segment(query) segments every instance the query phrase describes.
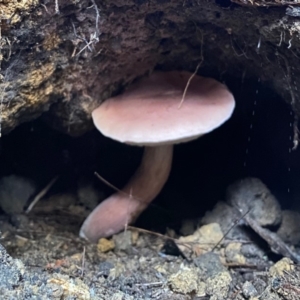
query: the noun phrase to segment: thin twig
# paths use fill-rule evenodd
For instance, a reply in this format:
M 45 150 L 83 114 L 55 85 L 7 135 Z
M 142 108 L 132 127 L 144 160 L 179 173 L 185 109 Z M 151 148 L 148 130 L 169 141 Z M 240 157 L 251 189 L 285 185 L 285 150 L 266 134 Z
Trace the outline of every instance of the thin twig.
M 96 32 L 99 37 L 100 34 L 99 27 L 98 23 L 99 24 L 100 15 L 98 6 L 96 4 L 95 0 L 92 0 L 93 5 L 95 9 L 96 15 Z
M 58 14 L 60 13 L 59 7 L 58 0 L 55 0 L 55 13 Z
M 46 187 L 43 188 L 35 197 L 31 203 L 26 210 L 25 213 L 28 214 L 36 204 L 49 190 L 57 180 L 59 176 L 57 176 L 51 180 Z
M 139 201 L 144 202 L 143 199 L 141 199 L 137 198 L 132 195 L 132 190 L 129 194 L 121 190 L 109 182 L 96 172 L 94 172 L 94 173 L 98 179 L 102 181 L 105 184 L 117 192 L 121 193 L 132 199 Z
M 183 243 L 179 241 L 179 240 L 156 232 L 144 229 L 133 226 L 127 226 L 127 230 L 128 229 L 134 230 L 139 232 L 148 234 L 153 235 L 154 235 L 163 239 L 167 240 L 171 240 L 177 243 L 179 243 L 183 244 Z M 185 242 L 184 244 L 186 244 Z
M 247 56 L 244 50 L 243 51 L 239 45 L 238 45 L 236 41 L 234 42 L 236 43 L 238 47 L 241 52 L 241 54 L 238 54 L 235 49 L 233 45 L 233 40 L 231 36 L 231 45 L 233 50 L 237 57 L 238 55 L 238 57 L 245 56 L 247 60 L 248 59 L 250 58 L 248 57 Z
M 130 196 L 130 195 L 123 191 L 118 188 L 109 182 L 98 173 L 96 172 L 94 172 L 94 173 L 99 180 L 100 180 L 108 186 L 116 191 L 124 194 L 128 196 Z
M 160 281 L 158 282 L 147 283 L 135 284 L 135 286 L 141 286 L 148 287 L 155 286 L 159 286 L 163 285 L 163 282 Z
M 132 190 L 129 194 L 118 188 L 109 182 L 104 178 L 96 172 L 94 172 L 94 174 L 98 179 L 111 188 L 117 192 L 121 193 L 126 196 L 133 200 L 138 201 L 142 203 L 146 203 L 145 202 L 143 198 L 138 198 L 132 195 Z M 160 209 L 165 211 L 164 209 L 152 203 L 149 204 L 153 207 L 156 207 Z
M 218 243 L 213 247 L 212 251 L 214 251 L 221 243 L 226 237 L 233 228 L 247 215 L 250 211 L 250 208 L 248 211 L 233 223 L 225 233 Z
M 178 107 L 178 109 L 180 109 L 184 101 L 188 88 L 192 79 L 194 78 L 198 71 L 200 66 L 201 66 L 202 62 L 200 62 L 197 66 L 193 74 L 192 74 L 188 80 L 187 84 L 186 85 L 183 93 L 182 98 Z
M 194 72 L 190 77 L 186 85 L 183 93 L 182 98 L 178 107 L 178 109 L 180 109 L 184 101 L 188 88 L 190 84 L 190 83 L 197 73 L 199 69 L 202 64 L 204 59 L 203 56 L 203 45 L 204 37 L 203 39 L 203 34 L 201 31 L 201 38 L 200 55 L 200 61 L 197 66 Z
M 140 228 L 133 226 L 127 226 L 127 229 L 135 230 L 136 231 L 147 234 L 154 235 L 161 238 L 165 240 L 170 240 L 174 242 L 178 245 L 182 245 L 185 246 L 191 250 L 193 250 L 192 247 L 194 245 L 199 245 L 202 243 L 196 242 L 183 242 L 178 239 L 174 238 L 152 231 Z M 205 243 L 205 245 L 210 245 L 213 243 Z

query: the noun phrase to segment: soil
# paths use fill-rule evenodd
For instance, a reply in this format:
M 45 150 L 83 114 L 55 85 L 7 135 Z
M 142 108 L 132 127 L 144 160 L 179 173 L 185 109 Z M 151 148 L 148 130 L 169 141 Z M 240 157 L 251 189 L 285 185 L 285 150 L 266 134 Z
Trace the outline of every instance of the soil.
M 274 230 L 263 229 L 271 236 L 271 241 L 254 231 L 242 221 L 249 220 L 244 216 L 235 217 L 239 214 L 230 204 L 241 195 L 246 195 L 244 202 L 239 198 L 239 207 L 247 212 L 249 205 L 253 208 L 250 217 L 258 224 L 276 224 L 282 220 L 282 213 L 277 201 L 268 189 L 258 179 L 250 178 L 231 185 L 228 190 L 227 204 L 217 203 L 216 207 L 202 219 L 184 222 L 181 231 L 187 236 L 180 236 L 170 228 L 164 235 L 135 227 L 131 227 L 109 239 L 100 239 L 98 244 L 90 244 L 79 238 L 78 233 L 81 223 L 90 210 L 84 208 L 74 196 L 63 194 L 40 200 L 28 214 L 13 214 L 2 216 L 0 225 L 2 232 L 1 245 L 0 284 L 2 299 L 253 299 L 299 299 L 300 269 L 290 258 L 281 258 L 289 253 L 282 253 L 275 247 L 279 238 Z M 299 240 L 293 245 L 282 243 L 294 251 L 297 260 L 300 252 L 297 247 Z M 228 229 L 228 219 L 240 221 Z M 219 205 L 227 206 L 227 213 L 219 209 Z M 299 225 L 299 217 L 294 223 L 294 227 Z M 262 214 L 264 208 L 270 214 Z M 198 224 L 196 232 L 193 222 Z M 282 235 L 288 237 L 287 233 Z

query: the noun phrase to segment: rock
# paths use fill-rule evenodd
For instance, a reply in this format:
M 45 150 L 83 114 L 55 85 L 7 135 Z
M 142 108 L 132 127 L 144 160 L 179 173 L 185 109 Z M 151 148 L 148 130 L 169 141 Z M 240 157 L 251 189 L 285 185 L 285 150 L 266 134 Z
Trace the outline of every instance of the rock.
M 284 275 L 284 272 L 287 271 L 293 271 L 295 268 L 294 264 L 291 259 L 287 258 L 283 258 L 271 267 L 270 266 L 269 273 L 269 274 L 271 277 L 280 276 Z
M 179 271 L 175 274 L 171 275 L 168 281 L 170 286 L 174 292 L 185 294 L 195 293 L 198 294 L 198 290 L 203 297 L 205 294 L 203 295 L 203 283 L 200 284 L 198 277 L 198 270 L 195 268 L 186 267 L 182 264 Z
M 300 242 L 300 230 L 299 232 L 300 224 L 300 214 L 298 211 L 284 210 L 282 213 L 282 221 L 278 230 L 277 233 L 281 238 L 284 242 L 289 243 L 293 245 L 298 245 Z
M 132 229 L 131 231 L 130 229 L 131 233 L 132 245 L 136 245 L 138 242 L 139 236 L 139 232 L 135 230 Z
M 194 263 L 195 263 L 199 270 L 199 279 L 205 282 L 206 286 L 206 294 L 210 295 L 216 299 L 227 299 L 228 294 L 230 286 L 232 279 L 230 274 L 227 269 L 223 265 L 220 260 L 219 256 L 211 252 L 208 252 L 194 259 Z
M 128 230 L 126 230 L 122 232 L 113 236 L 113 240 L 117 251 L 124 251 L 131 250 L 132 246 L 132 232 Z
M 25 205 L 29 199 L 36 192 L 36 188 L 33 182 L 29 179 L 14 175 L 3 177 L 0 180 L 0 205 L 3 210 L 8 214 L 15 214 L 22 213 Z
M 212 296 L 211 299 L 213 299 L 213 297 L 217 300 L 228 299 L 228 294 L 230 286 L 232 279 L 230 273 L 227 271 L 223 271 L 214 276 L 207 278 L 206 282 L 206 292 L 207 294 Z
M 254 286 L 253 286 L 251 282 L 247 281 L 243 284 L 242 290 L 244 297 L 248 298 L 246 299 L 253 297 L 258 296 L 258 293 Z
M 100 274 L 106 277 L 109 276 L 110 270 L 114 268 L 114 264 L 110 262 L 106 261 L 99 263 L 99 270 Z
M 215 223 L 214 223 L 202 226 L 194 232 L 194 234 L 184 237 L 180 237 L 179 240 L 178 246 L 181 251 L 188 251 L 192 246 L 193 251 L 199 255 L 202 253 L 209 251 L 219 242 L 223 239 L 223 234 L 219 224 Z
M 205 280 L 210 277 L 213 277 L 220 273 L 225 272 L 227 271 L 226 267 L 223 266 L 218 255 L 211 252 L 210 252 L 203 254 L 198 257 L 194 259 L 194 262 L 199 269 L 200 278 Z
M 48 287 L 52 289 L 52 295 L 56 297 L 55 298 L 59 299 L 63 299 L 74 298 L 80 300 L 89 300 L 91 299 L 89 290 L 88 286 L 83 283 L 79 278 L 72 279 L 65 275 L 58 274 L 54 274 L 52 278 L 48 279 L 47 283 Z
M 77 194 L 79 202 L 89 209 L 94 209 L 101 201 L 105 199 L 105 195 L 99 191 L 91 184 L 86 184 L 82 182 L 80 182 L 78 187 Z
M 226 203 L 220 200 L 215 206 L 212 211 L 208 211 L 205 215 L 201 220 L 201 224 L 218 223 L 225 234 L 227 238 L 231 238 L 238 239 L 238 238 L 245 239 L 245 232 L 243 228 L 235 224 L 241 217 L 237 210 Z
M 264 250 L 257 245 L 252 243 L 248 243 L 250 244 L 243 244 L 241 248 L 241 255 L 243 255 L 246 259 L 247 263 L 251 264 L 256 265 L 261 269 L 263 269 L 266 267 L 267 261 L 266 254 Z
M 109 271 L 109 275 L 108 277 L 112 280 L 114 280 L 120 277 L 126 270 L 124 264 L 120 263 L 116 263 L 115 265 L 114 263 L 113 269 L 112 267 Z
M 242 245 L 241 243 L 233 242 L 231 243 L 230 243 L 226 246 L 225 251 L 226 260 L 228 263 L 232 263 L 242 265 L 246 263 L 246 259 L 241 252 Z
M 134 297 L 129 295 L 127 295 L 124 293 L 120 291 L 115 293 L 112 296 L 111 300 L 134 300 Z
M 226 198 L 228 203 L 233 207 L 237 207 L 238 209 L 242 210 L 242 214 L 249 212 L 250 217 L 258 222 L 260 226 L 276 226 L 281 222 L 282 216 L 280 205 L 276 198 L 272 195 L 268 188 L 257 178 L 245 178 L 247 179 L 240 180 L 229 186 L 227 190 L 227 194 Z
M 192 235 L 195 230 L 197 221 L 196 220 L 188 219 L 187 220 L 183 220 L 182 225 L 181 223 L 180 233 L 183 237 L 184 236 Z
M 28 228 L 29 224 L 29 220 L 27 215 L 21 214 L 13 214 L 10 218 L 10 222 L 14 227 L 24 229 L 24 228 Z
M 97 247 L 98 251 L 102 252 L 100 253 L 105 253 L 110 251 L 114 249 L 115 247 L 115 242 L 113 240 L 109 240 L 105 238 L 101 238 L 101 240 L 100 238 L 97 244 Z

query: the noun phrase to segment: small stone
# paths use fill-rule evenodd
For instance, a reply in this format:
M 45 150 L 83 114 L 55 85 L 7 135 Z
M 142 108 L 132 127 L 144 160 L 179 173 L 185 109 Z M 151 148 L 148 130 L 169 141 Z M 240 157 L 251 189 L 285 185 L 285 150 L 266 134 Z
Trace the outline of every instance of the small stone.
M 106 261 L 105 261 L 99 264 L 99 270 L 101 274 L 102 275 L 107 276 L 105 277 L 109 276 L 110 270 L 114 268 L 114 264 L 110 262 Z
M 190 235 L 185 237 L 181 237 L 179 238 L 180 244 L 179 242 L 178 246 L 181 251 L 185 251 L 190 249 L 191 244 L 193 248 L 193 252 L 198 254 L 199 255 L 211 250 L 218 242 L 223 239 L 223 233 L 221 229 L 219 224 L 215 223 L 211 223 L 211 224 L 201 226 L 198 230 L 195 231 L 193 235 Z M 185 244 L 189 245 L 187 246 L 183 245 Z
M 113 236 L 113 240 L 117 251 L 123 251 L 130 250 L 132 247 L 132 232 L 130 231 L 124 231 L 120 233 Z
M 285 257 L 276 263 L 269 269 L 269 273 L 271 277 L 283 276 L 284 275 L 284 271 L 292 271 L 296 268 L 295 267 L 291 259 Z
M 247 263 L 254 264 L 259 266 L 259 261 L 266 263 L 266 255 L 264 250 L 259 246 L 255 244 L 250 243 L 248 244 L 243 244 L 241 247 L 241 254 L 246 258 L 247 262 Z
M 230 284 L 232 280 L 230 273 L 227 270 L 222 264 L 220 259 L 218 255 L 212 252 L 208 252 L 194 259 L 194 263 L 195 263 L 199 270 L 198 275 L 199 273 L 198 280 L 204 281 L 206 285 L 206 294 L 213 296 L 217 299 L 226 299 L 229 291 Z
M 71 256 L 70 255 L 70 260 L 75 263 L 79 263 L 82 262 L 83 257 L 83 253 L 81 251 L 80 253 L 76 253 Z
M 296 211 L 286 210 L 285 209 L 282 213 L 282 221 L 277 233 L 282 240 L 287 243 L 289 243 L 293 245 L 296 245 L 300 243 L 300 233 L 299 229 L 300 225 L 300 213 Z
M 15 214 L 22 213 L 25 205 L 31 196 L 35 193 L 36 189 L 34 183 L 30 180 L 26 178 L 21 177 L 14 175 L 3 177 L 0 180 L 0 206 L 6 214 Z
M 247 179 L 240 180 L 228 187 L 226 196 L 228 204 L 233 207 L 237 207 L 242 210 L 242 214 L 243 213 L 249 212 L 249 217 L 250 217 L 259 223 L 260 226 L 274 226 L 278 225 L 281 221 L 282 217 L 280 205 L 276 198 L 272 194 L 265 184 L 257 178 L 245 178 Z
M 120 291 L 117 291 L 119 292 L 113 294 L 111 300 L 134 300 L 134 297 L 126 294 Z
M 29 226 L 29 220 L 27 215 L 21 214 L 14 214 L 10 216 L 10 221 L 12 225 L 19 229 L 20 228 L 24 229 L 25 228 Z
M 239 264 L 241 265 L 246 263 L 246 259 L 241 253 L 242 244 L 240 243 L 232 242 L 234 243 L 230 243 L 226 246 L 225 253 L 226 259 L 228 263 L 232 263 Z
M 104 194 L 99 191 L 91 184 L 87 184 L 83 182 L 79 182 L 79 186 L 77 192 L 77 196 L 79 200 L 79 202 L 89 209 L 94 209 L 101 201 L 105 199 Z
M 131 235 L 132 245 L 136 245 L 139 237 L 139 232 L 134 230 L 131 230 Z
M 114 263 L 114 267 L 110 269 L 109 274 L 109 278 L 113 280 L 117 279 L 118 277 L 122 275 L 125 271 L 126 270 L 124 265 L 120 263 L 116 263 L 115 265 Z
M 180 269 L 177 273 L 170 276 L 169 280 L 169 284 L 173 291 L 178 293 L 187 294 L 198 291 L 198 276 L 197 269 L 193 268 L 189 268 L 182 265 Z
M 114 249 L 115 247 L 115 242 L 113 240 L 109 240 L 105 238 L 100 238 L 102 239 L 99 239 L 97 246 L 98 251 L 102 253 L 105 253 Z
M 68 297 L 72 297 L 77 299 L 80 300 L 90 300 L 90 294 L 88 286 L 82 282 L 79 278 L 77 278 L 73 280 L 71 279 L 67 276 L 59 274 L 54 274 L 53 278 L 50 278 L 47 282 L 53 291 L 53 293 L 57 294 L 59 298 L 60 299 L 64 299 Z
M 200 281 L 199 283 L 198 281 L 198 286 L 196 294 L 197 297 L 205 297 L 206 293 L 206 283 L 202 281 Z
M 199 274 L 201 279 L 205 281 L 207 278 L 215 276 L 220 273 L 223 272 L 227 271 L 227 270 L 222 264 L 218 255 L 214 253 L 210 252 L 208 252 L 194 259 L 194 262 L 199 269 Z
M 238 238 L 245 239 L 246 237 L 243 228 L 239 226 L 233 226 L 235 221 L 240 219 L 240 216 L 237 210 L 226 203 L 222 201 L 219 201 L 211 211 L 206 212 L 205 216 L 201 219 L 201 224 L 203 224 L 218 223 L 221 228 L 222 232 L 227 232 L 226 235 L 227 238 L 232 238 L 236 239 Z
M 286 9 L 286 14 L 293 17 L 300 17 L 300 8 L 298 7 L 288 6 Z
M 20 247 L 21 248 L 25 246 L 28 241 L 28 239 L 18 235 L 16 235 L 16 243 L 17 247 Z
M 206 293 L 209 295 L 213 295 L 218 299 L 228 299 L 228 294 L 230 286 L 232 279 L 230 273 L 227 271 L 223 271 L 225 272 L 221 272 L 214 276 L 210 277 L 206 280 Z
M 193 234 L 195 230 L 196 224 L 195 220 L 189 219 L 187 220 L 183 220 L 180 230 L 180 233 L 183 237 L 184 236 L 192 235 Z
M 167 274 L 167 270 L 165 265 L 164 264 L 160 264 L 158 265 L 157 265 L 154 267 L 156 271 L 160 273 L 161 274 L 165 275 Z
M 242 290 L 243 294 L 247 299 L 253 297 L 258 296 L 258 293 L 254 286 L 253 286 L 251 282 L 247 281 L 243 284 Z

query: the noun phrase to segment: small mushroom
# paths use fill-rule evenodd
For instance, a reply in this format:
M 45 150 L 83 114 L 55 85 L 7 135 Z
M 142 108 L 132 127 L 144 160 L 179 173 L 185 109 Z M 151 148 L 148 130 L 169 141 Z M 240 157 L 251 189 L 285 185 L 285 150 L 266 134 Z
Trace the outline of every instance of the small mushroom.
M 134 175 L 122 190 L 115 193 L 97 206 L 84 222 L 80 231 L 80 236 L 93 242 L 102 237 L 108 237 L 122 230 L 128 224 L 132 223 L 149 204 L 160 192 L 168 178 L 172 163 L 173 145 L 179 143 L 190 141 L 217 128 L 230 118 L 235 106 L 234 98 L 225 86 L 213 79 L 196 76 L 191 80 L 183 101 L 182 97 L 191 73 L 175 71 L 171 72 L 155 72 L 149 77 L 143 78 L 131 86 L 122 94 L 107 100 L 92 112 L 92 117 L 95 125 L 102 134 L 115 140 L 131 145 L 146 146 L 140 166 Z

